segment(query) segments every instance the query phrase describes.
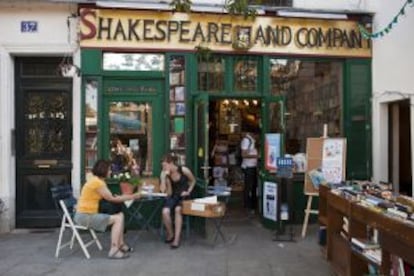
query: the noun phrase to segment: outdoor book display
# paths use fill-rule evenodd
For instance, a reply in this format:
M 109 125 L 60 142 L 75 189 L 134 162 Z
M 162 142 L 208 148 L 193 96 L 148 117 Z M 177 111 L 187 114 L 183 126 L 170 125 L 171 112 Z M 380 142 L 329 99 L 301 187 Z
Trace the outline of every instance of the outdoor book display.
M 359 182 L 352 185 L 331 187 L 321 186 L 321 196 L 319 201 L 324 211 L 327 230 L 327 259 L 331 264 L 332 268 L 337 275 L 399 275 L 396 270 L 403 271 L 403 262 L 414 266 L 414 216 L 413 212 L 414 206 L 414 199 L 400 196 L 394 198 L 386 187 L 368 182 Z

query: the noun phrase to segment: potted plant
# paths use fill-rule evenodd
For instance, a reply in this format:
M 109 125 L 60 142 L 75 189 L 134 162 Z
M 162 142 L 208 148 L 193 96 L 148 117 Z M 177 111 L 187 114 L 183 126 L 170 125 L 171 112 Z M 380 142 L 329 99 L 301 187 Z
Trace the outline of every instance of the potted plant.
M 137 189 L 137 188 L 141 183 L 140 178 L 131 175 L 130 171 L 126 171 L 118 174 L 114 174 L 112 178 L 119 180 L 120 190 L 122 194 L 130 194 L 134 193 Z

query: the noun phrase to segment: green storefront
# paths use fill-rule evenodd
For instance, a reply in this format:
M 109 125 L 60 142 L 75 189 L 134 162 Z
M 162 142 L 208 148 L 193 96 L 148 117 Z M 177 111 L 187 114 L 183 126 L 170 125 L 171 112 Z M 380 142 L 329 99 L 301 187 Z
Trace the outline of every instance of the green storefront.
M 120 170 L 126 165 L 139 176 L 158 176 L 160 172 L 160 159 L 166 152 L 174 152 L 180 161 L 194 172 L 198 180 L 197 196 L 204 195 L 207 187 L 218 179 L 223 180 L 237 192 L 243 189 L 241 174 L 234 156 L 243 131 L 253 132 L 259 142 L 261 156 L 264 156 L 264 140 L 267 133 L 281 133 L 281 153 L 293 155 L 306 152 L 306 138 L 321 136 L 324 125 L 328 127 L 328 135 L 332 137 L 347 137 L 347 157 L 346 172 L 349 179 L 368 179 L 371 175 L 371 51 L 369 42 L 362 39 L 355 20 L 343 21 L 267 17 L 261 16 L 249 21 L 229 15 L 188 14 L 129 10 L 81 9 L 81 56 L 83 116 L 82 148 L 84 179 L 97 158 L 111 158 L 114 171 Z M 298 172 L 295 176 L 293 192 L 294 200 L 295 222 L 301 222 L 304 205 L 302 174 Z M 263 182 L 275 178 L 265 168 L 261 159 L 259 170 L 259 210 L 262 215 L 261 198 Z M 222 146 L 220 152 L 212 154 L 213 145 Z M 265 226 L 273 226 L 273 221 L 261 218 Z

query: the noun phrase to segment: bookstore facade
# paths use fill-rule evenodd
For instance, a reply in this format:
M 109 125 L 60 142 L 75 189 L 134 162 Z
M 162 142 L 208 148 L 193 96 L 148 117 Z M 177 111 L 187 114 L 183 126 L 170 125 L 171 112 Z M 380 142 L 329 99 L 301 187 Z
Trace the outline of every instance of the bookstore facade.
M 116 10 L 81 8 L 80 13 L 80 33 L 82 84 L 82 154 L 83 180 L 87 177 L 95 160 L 99 158 L 111 158 L 114 169 L 121 171 L 126 166 L 137 175 L 158 176 L 161 170 L 160 159 L 165 152 L 175 152 L 179 162 L 191 168 L 199 180 L 201 191 L 218 180 L 224 181 L 226 185 L 243 189 L 242 177 L 236 156 L 242 133 L 247 131 L 253 133 L 259 146 L 260 155 L 264 156 L 264 143 L 267 134 L 280 134 L 280 153 L 299 157 L 306 152 L 306 138 L 321 136 L 325 130 L 329 137 L 347 137 L 347 179 L 369 179 L 371 175 L 371 44 L 363 38 L 358 29 L 358 20 L 287 18 L 262 15 L 247 19 L 230 15 Z M 272 176 L 265 166 L 266 160 L 259 161 L 260 183 Z M 222 150 L 211 152 L 215 145 Z M 263 188 L 260 184 L 259 196 Z

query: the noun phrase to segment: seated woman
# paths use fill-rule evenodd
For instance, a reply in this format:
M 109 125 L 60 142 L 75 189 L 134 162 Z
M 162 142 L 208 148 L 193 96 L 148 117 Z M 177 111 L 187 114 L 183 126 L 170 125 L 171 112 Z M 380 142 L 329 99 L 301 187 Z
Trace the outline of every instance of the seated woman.
M 128 252 L 132 252 L 134 250 L 124 242 L 124 216 L 122 212 L 111 215 L 98 212 L 99 204 L 100 200 L 103 199 L 113 203 L 121 203 L 128 200 L 138 199 L 140 196 L 139 194 L 125 195 L 112 195 L 104 179 L 110 176 L 111 172 L 111 162 L 104 160 L 98 160 L 95 164 L 92 170 L 94 176 L 89 180 L 85 184 L 82 188 L 80 197 L 78 201 L 75 214 L 74 219 L 77 224 L 92 228 L 95 230 L 103 232 L 106 230 L 107 226 L 112 225 L 111 232 L 111 247 L 108 254 L 108 258 L 115 259 L 123 259 L 129 257 Z
M 160 188 L 161 192 L 167 193 L 167 197 L 162 212 L 162 219 L 166 229 L 166 243 L 171 243 L 171 249 L 176 249 L 179 247 L 181 230 L 183 222 L 182 215 L 182 200 L 188 198 L 193 190 L 195 185 L 195 177 L 188 167 L 178 166 L 177 163 L 176 157 L 170 154 L 163 156 L 162 163 L 161 183 Z M 175 222 L 174 220 L 175 231 L 173 231 L 172 220 L 171 215 L 174 211 Z

